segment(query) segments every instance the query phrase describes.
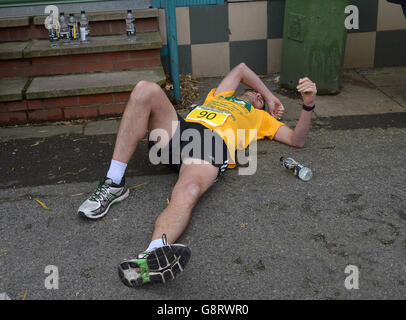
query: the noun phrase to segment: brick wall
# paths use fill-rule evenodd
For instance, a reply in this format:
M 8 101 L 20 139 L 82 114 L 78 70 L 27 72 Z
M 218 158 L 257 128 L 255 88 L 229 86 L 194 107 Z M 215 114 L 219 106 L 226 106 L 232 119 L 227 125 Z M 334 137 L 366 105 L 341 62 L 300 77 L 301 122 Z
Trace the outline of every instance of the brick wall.
M 63 97 L 32 100 L 27 100 L 12 102 L 0 102 L 0 124 L 11 124 L 27 122 L 44 121 L 66 120 L 104 116 L 123 113 L 131 92 L 119 92 L 117 93 L 112 93 L 89 95 Z
M 59 56 L 43 57 L 27 59 L 0 60 L 0 77 L 19 77 L 36 76 L 58 74 L 70 74 L 90 72 L 103 72 L 110 71 L 131 70 L 141 68 L 147 68 L 161 65 L 160 56 L 160 50 L 154 49 L 155 50 L 133 51 L 110 52 L 93 54 L 83 54 L 64 56 Z

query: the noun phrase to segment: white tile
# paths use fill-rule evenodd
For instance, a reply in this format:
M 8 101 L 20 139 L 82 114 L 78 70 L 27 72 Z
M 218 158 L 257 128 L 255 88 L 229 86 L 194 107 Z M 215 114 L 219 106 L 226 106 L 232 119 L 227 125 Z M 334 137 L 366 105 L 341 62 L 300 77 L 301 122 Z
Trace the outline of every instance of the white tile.
M 282 39 L 268 39 L 267 42 L 267 70 L 268 74 L 280 72 L 281 68 L 282 54 Z
M 190 36 L 190 24 L 189 11 L 189 7 L 177 7 L 176 10 L 177 35 L 178 41 L 178 45 L 187 45 L 191 43 Z
M 159 15 L 158 19 L 159 29 L 162 38 L 163 44 L 163 45 L 167 45 L 166 27 L 165 20 L 165 10 L 163 9 L 158 9 Z
M 267 1 L 256 1 L 254 2 L 230 3 L 229 6 L 229 19 L 230 37 L 230 41 L 258 40 L 267 38 Z
M 178 45 L 186 45 L 190 44 L 190 29 L 189 8 L 187 7 L 176 7 L 176 13 L 177 35 Z M 163 45 L 167 45 L 166 23 L 165 16 L 165 9 L 159 9 L 159 28 L 163 42 Z
M 384 0 L 379 0 L 378 13 L 378 18 L 377 29 L 378 31 L 397 30 L 406 29 L 406 19 L 403 13 L 402 7 L 398 4 L 391 3 Z
M 376 32 L 368 32 L 364 33 L 351 33 L 347 34 L 347 38 L 345 55 L 344 62 L 344 68 L 369 68 L 374 66 L 375 53 L 376 41 Z

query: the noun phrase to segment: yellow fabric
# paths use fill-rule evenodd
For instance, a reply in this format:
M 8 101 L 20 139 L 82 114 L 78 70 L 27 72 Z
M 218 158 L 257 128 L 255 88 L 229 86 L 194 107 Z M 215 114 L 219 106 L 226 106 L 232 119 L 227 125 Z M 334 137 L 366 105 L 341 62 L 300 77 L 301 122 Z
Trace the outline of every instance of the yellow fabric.
M 222 126 L 214 127 L 203 121 L 186 119 L 184 121 L 200 123 L 204 126 L 218 133 L 224 140 L 228 148 L 232 158 L 229 167 L 235 167 L 235 151 L 245 149 L 252 141 L 266 138 L 273 139 L 276 132 L 284 124 L 277 120 L 264 110 L 257 109 L 244 101 L 233 96 L 236 91 L 229 91 L 214 95 L 216 88 L 211 90 L 204 101 L 203 106 L 213 109 L 229 113 L 230 115 L 226 120 Z M 257 135 L 253 135 L 255 131 L 251 131 L 251 135 L 249 129 L 255 129 Z M 239 129 L 244 129 L 243 134 L 238 132 Z

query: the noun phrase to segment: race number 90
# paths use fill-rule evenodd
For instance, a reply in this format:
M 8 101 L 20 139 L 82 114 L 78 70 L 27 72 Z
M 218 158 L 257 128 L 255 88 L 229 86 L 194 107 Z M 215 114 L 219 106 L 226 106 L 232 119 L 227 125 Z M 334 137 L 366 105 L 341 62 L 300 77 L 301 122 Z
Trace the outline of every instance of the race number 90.
M 203 110 L 204 111 L 202 111 L 195 117 L 202 118 L 206 118 L 208 120 L 213 120 L 216 116 L 217 114 L 216 113 Z

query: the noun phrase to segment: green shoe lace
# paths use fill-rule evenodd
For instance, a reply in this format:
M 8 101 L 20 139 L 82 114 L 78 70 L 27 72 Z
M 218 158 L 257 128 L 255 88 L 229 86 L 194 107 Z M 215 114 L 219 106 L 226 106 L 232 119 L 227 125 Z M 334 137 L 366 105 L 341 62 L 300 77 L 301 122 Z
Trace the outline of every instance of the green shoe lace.
M 102 200 L 105 195 L 107 195 L 109 186 L 104 183 L 106 181 L 102 178 L 100 178 L 99 184 L 97 188 L 90 198 L 88 199 L 93 201 Z

